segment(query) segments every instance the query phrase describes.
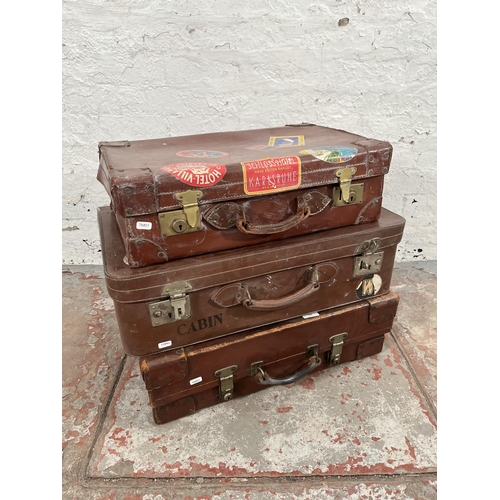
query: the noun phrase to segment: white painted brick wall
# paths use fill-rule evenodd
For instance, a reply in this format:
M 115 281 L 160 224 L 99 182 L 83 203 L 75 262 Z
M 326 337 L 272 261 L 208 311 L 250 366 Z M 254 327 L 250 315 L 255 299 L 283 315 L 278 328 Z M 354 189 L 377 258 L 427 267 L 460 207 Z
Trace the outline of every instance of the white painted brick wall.
M 407 224 L 397 261 L 436 260 L 436 0 L 361 0 L 355 1 L 257 0 L 246 2 L 223 0 L 150 0 L 63 0 L 63 264 L 101 264 L 96 208 L 109 203 L 108 195 L 95 178 L 98 166 L 97 146 L 100 141 L 131 140 L 276 126 L 304 121 L 341 129 L 391 142 L 394 147 L 393 162 L 384 187 L 384 206 L 406 217 Z

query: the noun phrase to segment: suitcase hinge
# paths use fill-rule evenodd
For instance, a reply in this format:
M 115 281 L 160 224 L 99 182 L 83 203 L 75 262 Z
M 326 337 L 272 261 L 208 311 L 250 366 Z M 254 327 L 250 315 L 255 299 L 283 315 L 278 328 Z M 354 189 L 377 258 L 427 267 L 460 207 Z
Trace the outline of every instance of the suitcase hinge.
M 233 398 L 233 391 L 234 387 L 233 382 L 233 373 L 238 369 L 238 365 L 234 365 L 215 371 L 215 377 L 219 379 L 219 396 L 222 401 L 227 401 Z
M 187 293 L 192 287 L 188 283 L 182 282 L 177 282 L 166 285 L 162 291 L 162 295 L 168 295 L 167 299 L 149 304 L 149 311 L 152 324 L 154 327 L 170 323 L 190 317 L 191 313 L 190 306 L 190 298 Z
M 366 241 L 358 246 L 355 253 L 360 254 L 355 258 L 354 267 L 354 277 L 375 273 L 379 272 L 381 268 L 383 259 L 384 251 L 376 251 L 380 244 L 380 238 L 374 238 L 374 239 Z
M 182 203 L 182 210 L 178 210 L 160 213 L 159 218 L 160 229 L 163 237 L 171 236 L 201 230 L 201 218 L 199 208 L 198 201 L 203 195 L 202 191 L 196 190 L 188 190 L 188 191 L 176 193 L 174 197 Z
M 353 175 L 357 172 L 355 167 L 347 167 L 336 171 L 336 175 L 339 179 L 339 185 L 333 187 L 333 202 L 334 206 L 341 206 L 359 204 L 363 202 L 364 185 L 363 183 L 351 184 Z
M 329 363 L 331 367 L 338 364 L 340 360 L 341 355 L 345 338 L 347 338 L 348 334 L 344 332 L 333 336 L 329 338 L 329 342 L 333 345 L 330 352 L 330 358 Z

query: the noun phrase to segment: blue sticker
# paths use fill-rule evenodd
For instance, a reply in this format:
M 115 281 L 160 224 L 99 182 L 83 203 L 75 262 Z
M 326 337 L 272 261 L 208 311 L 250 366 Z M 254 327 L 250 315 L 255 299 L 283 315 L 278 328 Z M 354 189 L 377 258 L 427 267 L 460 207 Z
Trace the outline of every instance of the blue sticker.
M 349 161 L 357 154 L 358 150 L 354 148 L 340 147 L 332 146 L 327 147 L 318 147 L 300 151 L 300 154 L 309 154 L 321 160 L 331 163 L 341 163 Z

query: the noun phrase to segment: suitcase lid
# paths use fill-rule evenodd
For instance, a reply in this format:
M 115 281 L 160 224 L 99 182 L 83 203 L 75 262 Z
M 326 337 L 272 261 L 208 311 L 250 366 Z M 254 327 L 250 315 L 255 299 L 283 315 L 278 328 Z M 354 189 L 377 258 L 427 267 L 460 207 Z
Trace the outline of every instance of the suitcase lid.
M 167 297 L 169 293 L 169 285 L 183 286 L 185 294 L 212 288 L 290 269 L 305 267 L 363 253 L 362 244 L 378 238 L 377 251 L 398 244 L 401 240 L 405 223 L 404 218 L 383 208 L 378 222 L 329 230 L 290 238 L 286 240 L 185 258 L 142 268 L 131 268 L 124 262 L 125 252 L 124 245 L 112 210 L 108 207 L 100 207 L 98 212 L 103 264 L 108 292 L 111 298 L 117 302 L 126 303 L 144 302 Z
M 187 191 L 199 192 L 198 205 L 272 194 L 283 191 L 339 183 L 341 179 L 355 180 L 388 174 L 392 155 L 392 147 L 388 142 L 367 138 L 344 131 L 310 124 L 262 129 L 204 134 L 187 136 L 133 141 L 102 142 L 98 145 L 100 162 L 97 178 L 108 192 L 116 213 L 124 217 L 152 214 L 182 208 L 182 201 L 175 196 Z

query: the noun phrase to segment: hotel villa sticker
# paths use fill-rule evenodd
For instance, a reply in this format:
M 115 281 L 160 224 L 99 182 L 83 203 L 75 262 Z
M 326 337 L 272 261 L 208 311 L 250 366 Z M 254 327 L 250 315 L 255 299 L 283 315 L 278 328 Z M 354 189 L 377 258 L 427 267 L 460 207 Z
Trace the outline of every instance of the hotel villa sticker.
M 168 164 L 162 167 L 161 170 L 172 175 L 182 182 L 190 186 L 199 187 L 208 187 L 217 184 L 224 176 L 226 172 L 226 166 L 222 164 L 212 163 L 205 163 L 197 162 L 195 163 L 178 163 Z

